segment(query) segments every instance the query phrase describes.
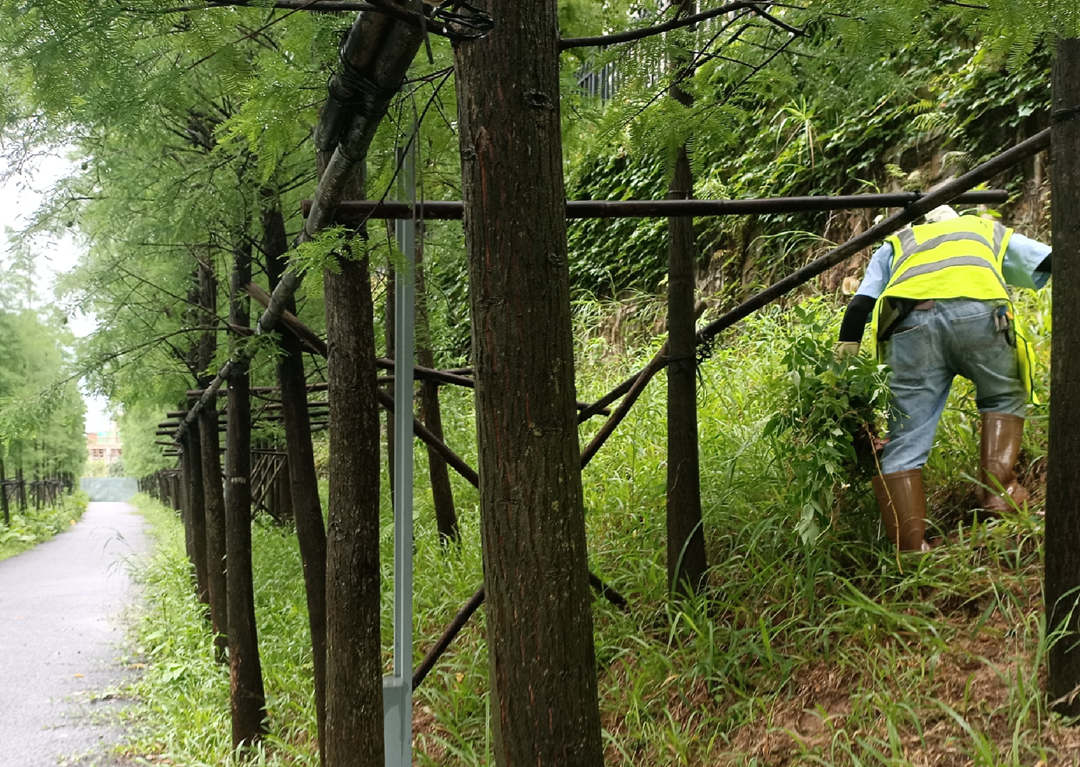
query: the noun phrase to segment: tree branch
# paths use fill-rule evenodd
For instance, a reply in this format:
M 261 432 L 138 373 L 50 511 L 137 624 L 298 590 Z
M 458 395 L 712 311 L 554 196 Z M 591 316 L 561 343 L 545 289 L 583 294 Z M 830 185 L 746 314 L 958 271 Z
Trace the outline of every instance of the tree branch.
M 204 3 L 178 6 L 162 9 L 143 9 L 127 7 L 121 9 L 129 12 L 143 14 L 170 14 L 229 7 L 264 9 L 268 8 L 292 11 L 335 12 L 352 11 L 381 13 L 433 34 L 445 37 L 456 42 L 482 38 L 494 27 L 490 16 L 465 3 L 457 3 L 464 11 L 452 11 L 441 6 L 433 6 L 423 3 L 423 14 L 407 10 L 384 0 L 373 0 L 366 2 L 359 0 L 276 0 L 272 3 L 255 5 L 245 0 L 208 0 Z
M 582 47 L 605 46 L 634 41 L 657 35 L 676 29 L 694 25 L 725 14 L 745 9 L 751 10 L 774 24 L 794 34 L 803 35 L 802 31 L 788 25 L 765 11 L 772 3 L 755 0 L 744 0 L 699 13 L 675 19 L 655 26 L 628 31 L 611 35 L 602 36 L 562 39 L 559 44 L 560 50 Z

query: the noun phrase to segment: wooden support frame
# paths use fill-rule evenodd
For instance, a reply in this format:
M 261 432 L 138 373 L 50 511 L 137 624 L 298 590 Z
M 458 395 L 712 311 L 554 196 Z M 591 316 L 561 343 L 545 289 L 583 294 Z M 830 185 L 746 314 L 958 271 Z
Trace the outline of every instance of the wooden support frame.
M 826 198 L 782 198 L 778 200 L 709 201 L 693 200 L 627 201 L 585 201 L 567 202 L 568 218 L 618 218 L 630 216 L 677 216 L 736 215 L 905 206 L 903 210 L 889 217 L 750 299 L 699 331 L 698 346 L 707 345 L 719 332 L 878 240 L 906 226 L 936 206 L 953 202 L 974 204 L 1004 202 L 1008 194 L 1000 190 L 967 192 L 1008 167 L 1048 147 L 1050 139 L 1049 128 L 932 192 L 897 195 L 854 195 Z M 582 454 L 583 468 L 616 428 L 650 379 L 668 362 L 663 352 L 603 397 L 579 411 L 580 421 L 600 412 L 625 396 L 624 401 Z M 356 225 L 370 218 L 413 218 L 452 220 L 462 218 L 461 202 L 420 202 L 413 208 L 406 204 L 381 201 L 349 201 L 339 204 L 335 217 L 340 224 Z M 412 686 L 417 686 L 481 603 L 485 595 L 482 588 L 475 593 L 417 669 Z M 311 347 L 325 355 L 325 343 L 291 314 L 282 321 Z M 455 463 L 448 456 L 458 457 L 444 444 L 436 440 L 439 451 L 445 451 L 451 465 L 475 485 L 475 472 L 459 459 Z M 205 390 L 192 390 L 188 395 L 201 397 L 192 410 L 219 392 L 213 385 Z M 593 580 L 613 602 L 623 598 L 592 575 Z M 267 306 L 273 298 L 262 289 L 253 290 L 248 292 Z M 414 419 L 414 432 L 424 440 L 423 426 Z M 185 421 L 192 417 L 192 411 L 188 411 Z M 305 216 L 310 206 L 305 202 Z
M 752 215 L 913 206 L 929 193 L 898 193 L 772 198 L 701 200 L 695 199 L 635 200 L 579 200 L 566 202 L 566 218 L 571 219 L 690 216 Z M 462 220 L 464 207 L 462 201 L 417 201 L 414 211 L 410 203 L 380 200 L 354 200 L 340 202 L 335 213 L 335 222 L 348 226 L 361 224 L 370 219 L 410 219 L 414 217 L 426 220 Z M 991 204 L 1007 202 L 1008 194 L 1005 190 L 986 190 L 965 193 L 954 200 L 963 204 Z M 305 217 L 310 209 L 310 201 L 303 201 L 302 208 Z

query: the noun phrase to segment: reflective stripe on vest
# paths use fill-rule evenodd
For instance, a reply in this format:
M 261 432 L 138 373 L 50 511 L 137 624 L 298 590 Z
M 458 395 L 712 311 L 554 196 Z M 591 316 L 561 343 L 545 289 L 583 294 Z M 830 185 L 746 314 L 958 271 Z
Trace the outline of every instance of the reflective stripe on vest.
M 963 266 L 990 269 L 1007 295 L 1006 285 L 999 271 L 993 265 L 982 258 L 975 256 L 958 256 L 913 267 L 905 271 L 891 282 L 891 286 L 899 285 L 910 279 L 949 268 Z
M 966 241 L 970 240 L 983 245 L 995 254 L 999 251 L 985 237 L 973 232 L 957 232 L 940 235 L 920 244 L 915 241 L 915 236 L 911 229 L 905 229 L 898 235 L 902 248 L 902 254 L 900 258 L 895 260 L 892 266 L 893 273 L 898 272 L 909 258 L 917 254 L 932 250 L 948 242 Z

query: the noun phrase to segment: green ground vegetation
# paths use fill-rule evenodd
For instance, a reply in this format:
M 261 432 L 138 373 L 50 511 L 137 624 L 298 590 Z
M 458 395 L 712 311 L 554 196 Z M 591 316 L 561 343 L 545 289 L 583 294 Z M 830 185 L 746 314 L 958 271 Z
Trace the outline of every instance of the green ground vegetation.
M 0 525 L 0 561 L 12 557 L 66 530 L 79 521 L 87 506 L 88 498 L 82 491 L 62 496 L 59 503 L 38 509 L 31 507 L 24 511 L 19 511 L 16 506 L 10 510 L 11 525 L 7 526 Z
M 1036 409 L 1025 439 L 1021 469 L 1035 496 L 1029 507 L 993 520 L 974 516 L 978 418 L 970 389 L 955 387 L 927 473 L 934 533 L 944 544 L 928 557 L 899 557 L 881 540 L 873 499 L 849 431 L 882 415 L 875 399 L 880 368 L 870 359 L 848 368 L 830 361 L 840 307 L 832 298 L 817 298 L 790 310 L 766 310 L 734 331 L 701 367 L 700 410 L 703 507 L 711 567 L 709 591 L 693 602 L 669 602 L 665 581 L 663 381 L 659 379 L 584 473 L 591 568 L 630 599 L 626 612 L 595 600 L 597 667 L 608 764 L 644 765 L 1025 765 L 1062 762 L 1080 755 L 1080 739 L 1049 711 L 1040 684 L 1046 647 L 1042 626 L 1040 489 L 1045 457 L 1045 409 Z M 137 686 L 139 736 L 128 753 L 185 765 L 229 764 L 228 670 L 216 664 L 203 608 L 195 601 L 179 523 L 172 512 L 143 497 L 138 504 L 154 520 L 159 552 L 141 575 L 150 597 L 136 639 L 148 666 Z M 258 764 L 317 764 L 302 580 L 294 533 L 259 517 L 254 530 L 256 606 L 272 733 L 259 747 Z M 417 765 L 488 765 L 488 671 L 481 610 L 417 692 L 415 717 Z M 417 660 L 481 582 L 476 492 L 454 479 L 464 538 L 460 547 L 443 548 L 437 541 L 422 452 L 417 454 L 415 623 Z M 596 322 L 614 307 L 579 302 L 579 366 L 584 398 L 594 398 L 653 354 L 658 346 L 647 304 L 612 338 Z M 474 450 L 470 393 L 447 392 L 447 440 L 467 456 Z M 825 449 L 809 450 L 801 423 L 817 420 L 836 421 Z M 388 515 L 383 542 L 385 645 L 389 647 L 391 542 Z M 1032 326 L 1049 317 L 1049 295 L 1023 297 Z M 1044 381 L 1048 343 L 1038 343 Z
M 592 568 L 631 599 L 627 612 L 596 602 L 597 661 L 609 764 L 1029 764 L 1074 752 L 1069 735 L 1048 712 L 1037 683 L 1042 666 L 1039 493 L 1029 509 L 998 520 L 972 520 L 977 422 L 970 391 L 958 386 L 927 473 L 942 549 L 924 560 L 898 560 L 879 540 L 863 455 L 848 434 L 881 421 L 880 370 L 870 361 L 840 368 L 830 358 L 840 305 L 830 297 L 787 310 L 769 309 L 727 334 L 701 369 L 700 408 L 703 498 L 712 587 L 698 602 L 669 603 L 664 567 L 664 390 L 661 376 L 584 475 Z M 298 230 L 300 202 L 314 187 L 311 135 L 349 16 L 240 7 L 165 11 L 149 1 L 31 2 L 0 5 L 0 137 L 13 168 L 37 154 L 42 141 L 71 150 L 72 174 L 57 184 L 21 239 L 23 256 L 3 263 L 12 296 L 33 292 L 27 257 L 33 237 L 75 229 L 87 245 L 85 257 L 60 285 L 63 310 L 96 312 L 102 325 L 78 345 L 75 369 L 29 379 L 7 363 L 0 372 L 0 447 L 32 464 L 32 451 L 81 450 L 81 440 L 37 436 L 52 383 L 76 375 L 120 405 L 127 470 L 140 475 L 175 464 L 155 443 L 154 425 L 225 361 L 224 332 L 209 364 L 195 363 L 191 351 L 212 328 L 192 305 L 195 264 L 209 264 L 222 279 L 234 249 L 261 242 L 261 214 L 280 208 L 290 234 Z M 715 36 L 726 20 L 642 43 L 562 56 L 567 196 L 600 199 L 661 198 L 675 149 L 687 145 L 701 198 L 921 189 L 1048 124 L 1047 53 L 1056 35 L 1077 34 L 1077 4 L 1024 0 L 980 6 L 934 0 L 833 1 L 773 9 L 806 32 L 798 36 L 749 16 L 730 45 Z M 171 513 L 143 498 L 160 543 L 143 576 L 149 600 L 136 642 L 147 663 L 132 754 L 184 765 L 228 763 L 228 676 L 214 658 L 202 607 L 194 601 L 180 528 Z M 580 395 L 593 399 L 655 353 L 663 326 L 663 221 L 573 224 L 569 257 L 577 302 Z M 315 763 L 310 656 L 295 533 L 257 518 L 254 536 L 257 608 L 271 729 L 257 757 L 274 765 Z M 698 221 L 704 298 L 726 307 L 870 221 L 871 212 L 827 217 L 743 217 Z M 461 195 L 450 44 L 433 38 L 431 61 L 420 55 L 367 156 L 369 197 L 382 197 L 395 186 L 396 153 L 413 115 L 422 115 L 420 184 L 427 199 L 455 199 Z M 417 694 L 418 763 L 478 765 L 488 763 L 487 663 L 480 614 Z M 481 576 L 476 492 L 454 478 L 464 543 L 444 551 L 436 539 L 420 456 L 417 468 L 417 650 L 422 651 L 479 585 Z M 424 243 L 436 366 L 466 364 L 470 341 L 462 236 L 458 224 L 431 223 Z M 668 3 L 569 0 L 558 4 L 562 36 L 599 34 L 653 23 Z M 1045 169 L 1037 164 L 1001 181 L 1025 203 L 1002 208 L 1011 224 L 1026 212 L 1025 233 L 1045 234 Z M 320 268 L 339 236 L 332 233 L 292 259 L 306 274 L 297 312 L 318 333 L 324 329 Z M 475 466 L 472 395 L 448 390 L 443 408 L 448 442 Z M 380 317 L 394 247 L 385 229 L 371 224 L 368 238 Z M 1045 463 L 1045 411 L 1036 411 L 1024 445 L 1025 478 L 1037 489 Z M 620 89 L 610 101 L 589 98 L 577 86 L 582 69 L 619 65 Z M 692 76 L 679 83 L 696 101 L 687 109 L 667 98 L 672 60 L 695 56 Z M 255 356 L 254 383 L 273 383 L 275 358 L 268 347 Z M 1026 314 L 1046 340 L 1050 315 L 1037 300 Z M 0 331 L 24 307 L 0 302 Z M 225 307 L 225 279 L 219 280 L 217 309 Z M 24 344 L 27 358 L 50 347 Z

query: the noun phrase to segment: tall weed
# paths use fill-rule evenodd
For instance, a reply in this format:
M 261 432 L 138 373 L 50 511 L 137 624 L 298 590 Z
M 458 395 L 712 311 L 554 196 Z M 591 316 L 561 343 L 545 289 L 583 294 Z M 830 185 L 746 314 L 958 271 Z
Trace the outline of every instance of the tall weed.
M 967 514 L 964 499 L 972 490 L 977 417 L 967 392 L 959 386 L 949 404 L 927 474 L 932 506 L 947 544 L 928 557 L 897 560 L 878 530 L 867 466 L 856 459 L 850 435 L 884 417 L 880 368 L 869 358 L 838 366 L 830 354 L 840 308 L 820 299 L 795 310 L 768 309 L 728 333 L 700 372 L 699 419 L 703 515 L 711 570 L 709 591 L 694 599 L 669 603 L 665 569 L 665 377 L 659 376 L 583 475 L 590 568 L 629 598 L 625 612 L 598 598 L 594 603 L 596 657 L 607 764 L 647 765 L 859 765 L 1052 763 L 1080 753 L 1041 695 L 1040 676 L 1046 649 L 1041 622 L 1041 519 L 1037 508 L 982 521 Z M 137 691 L 145 702 L 142 735 L 133 750 L 182 764 L 228 764 L 227 671 L 216 663 L 201 606 L 193 600 L 179 527 L 172 515 L 142 500 L 165 532 L 159 556 L 146 575 L 152 606 L 142 622 L 140 643 L 150 666 Z M 310 658 L 300 569 L 293 532 L 259 522 L 254 531 L 257 611 L 272 730 L 257 759 L 265 764 L 316 764 Z M 486 765 L 491 763 L 491 706 L 482 609 L 415 694 L 416 765 Z M 457 477 L 452 478 L 462 529 L 462 544 L 445 548 L 438 540 L 426 478 L 426 456 L 416 451 L 415 660 L 419 658 L 482 581 L 477 493 Z M 645 337 L 639 348 L 621 356 L 583 325 L 579 330 L 579 399 L 595 399 L 660 349 L 662 337 Z M 472 392 L 445 391 L 444 420 L 449 444 L 475 465 Z M 1038 425 L 1025 437 L 1024 470 L 1037 481 L 1046 445 Z M 390 602 L 390 537 L 382 537 L 387 616 Z M 1043 323 L 1049 303 L 1039 298 L 1026 312 L 1033 324 Z M 816 529 L 803 523 L 805 504 L 812 499 Z M 607 310 L 579 307 L 592 324 Z M 598 419 L 582 427 L 583 441 L 599 427 Z M 383 620 L 389 658 L 389 618 Z

